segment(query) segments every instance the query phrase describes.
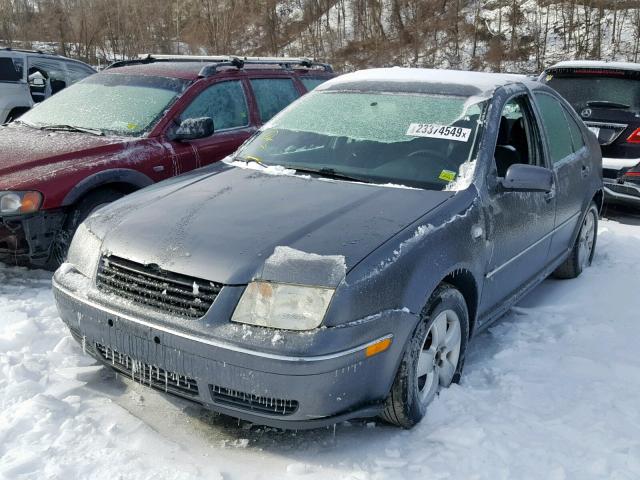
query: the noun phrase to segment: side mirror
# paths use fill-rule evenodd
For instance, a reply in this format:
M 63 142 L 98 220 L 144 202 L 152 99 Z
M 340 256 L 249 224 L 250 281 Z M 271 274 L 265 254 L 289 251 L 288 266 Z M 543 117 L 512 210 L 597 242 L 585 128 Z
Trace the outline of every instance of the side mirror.
M 214 133 L 214 123 L 212 117 L 203 117 L 199 118 L 189 118 L 182 121 L 171 136 L 171 140 L 178 141 L 189 140 L 193 140 L 208 137 Z
M 553 186 L 553 172 L 546 168 L 537 166 L 522 164 L 514 164 L 509 167 L 505 176 L 501 183 L 503 188 L 510 191 L 533 192 L 543 192 L 547 193 L 551 191 Z

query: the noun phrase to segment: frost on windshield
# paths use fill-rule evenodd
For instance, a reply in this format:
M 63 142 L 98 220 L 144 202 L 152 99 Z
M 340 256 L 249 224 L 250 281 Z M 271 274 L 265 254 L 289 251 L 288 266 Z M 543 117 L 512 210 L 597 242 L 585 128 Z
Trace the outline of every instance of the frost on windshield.
M 265 262 L 260 279 L 265 280 L 286 283 L 330 287 L 337 286 L 345 276 L 347 270 L 344 255 L 322 255 L 305 252 L 284 246 L 276 246 L 272 255 Z

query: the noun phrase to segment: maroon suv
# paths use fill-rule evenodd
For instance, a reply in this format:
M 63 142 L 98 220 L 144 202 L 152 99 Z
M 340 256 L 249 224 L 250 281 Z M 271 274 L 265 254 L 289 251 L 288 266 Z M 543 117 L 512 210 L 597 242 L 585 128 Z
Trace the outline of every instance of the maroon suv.
M 95 209 L 124 195 L 159 181 L 220 160 L 231 153 L 276 113 L 301 95 L 333 76 L 331 66 L 303 59 L 214 57 L 191 57 L 178 60 L 174 57 L 150 56 L 136 60 L 116 63 L 101 73 L 91 76 L 45 101 L 13 123 L 0 127 L 0 261 L 53 268 L 64 259 L 69 241 L 79 223 Z

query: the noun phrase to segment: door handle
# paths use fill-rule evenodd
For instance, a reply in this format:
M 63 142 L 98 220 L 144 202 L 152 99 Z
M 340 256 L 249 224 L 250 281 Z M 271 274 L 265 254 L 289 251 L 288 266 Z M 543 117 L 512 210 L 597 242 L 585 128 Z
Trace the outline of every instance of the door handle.
M 582 165 L 581 172 L 583 178 L 587 177 L 589 175 L 590 171 L 590 167 L 586 165 Z

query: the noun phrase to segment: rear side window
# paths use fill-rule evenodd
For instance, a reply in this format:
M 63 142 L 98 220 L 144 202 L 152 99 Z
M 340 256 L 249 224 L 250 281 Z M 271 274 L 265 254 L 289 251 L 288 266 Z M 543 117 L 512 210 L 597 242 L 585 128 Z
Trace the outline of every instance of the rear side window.
M 299 95 L 291 79 L 253 79 L 251 82 L 258 106 L 260 114 L 260 118 L 263 123 L 267 121 L 284 108 L 296 99 Z
M 67 73 L 69 85 L 81 80 L 94 73 L 91 69 L 88 68 L 83 65 L 72 62 L 66 62 Z
M 573 151 L 576 152 L 580 150 L 585 144 L 583 135 L 581 129 L 577 123 L 572 115 L 565 109 L 563 109 L 568 123 L 573 143 Z
M 247 103 L 244 91 L 240 81 L 228 81 L 212 85 L 199 94 L 196 98 L 184 111 L 181 116 L 181 120 L 192 118 L 211 117 L 214 121 L 214 127 L 216 131 L 247 126 L 249 124 Z
M 303 84 L 307 90 L 308 91 L 310 91 L 314 89 L 319 85 L 327 81 L 327 79 L 321 78 L 304 77 L 300 77 L 300 79 Z
M 548 94 L 540 93 L 534 93 L 542 116 L 542 126 L 548 139 L 551 158 L 552 163 L 557 163 L 573 153 L 572 143 L 572 139 L 569 126 L 561 104 L 554 98 Z
M 0 57 L 0 81 L 11 82 L 17 82 L 23 80 L 23 73 L 24 63 L 22 58 Z

